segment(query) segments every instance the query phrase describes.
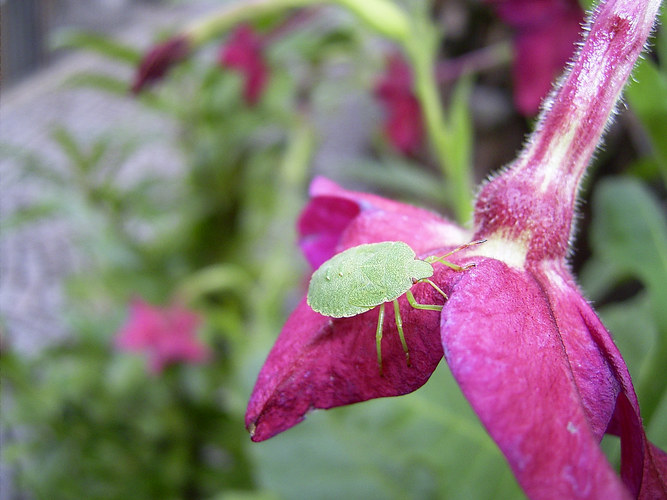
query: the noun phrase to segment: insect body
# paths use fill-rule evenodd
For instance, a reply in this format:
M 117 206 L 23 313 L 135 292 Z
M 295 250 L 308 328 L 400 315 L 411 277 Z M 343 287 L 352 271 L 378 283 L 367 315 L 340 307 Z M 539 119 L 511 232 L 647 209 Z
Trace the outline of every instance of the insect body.
M 381 341 L 386 302 L 393 302 L 396 325 L 408 366 L 410 365 L 409 353 L 405 338 L 397 299 L 405 294 L 410 305 L 417 309 L 441 311 L 442 305 L 418 304 L 410 290 L 415 283 L 422 282 L 428 283 L 447 300 L 447 295 L 434 283 L 429 279 L 434 273 L 432 263 L 440 262 L 457 271 L 463 271 L 474 265 L 462 266 L 444 260 L 444 258 L 462 249 L 482 242 L 477 241 L 463 245 L 440 257 L 430 257 L 424 260 L 415 259 L 416 255 L 410 246 L 400 241 L 389 241 L 380 243 L 364 244 L 343 251 L 321 265 L 312 276 L 309 286 L 307 301 L 309 306 L 315 311 L 326 316 L 337 318 L 351 317 L 364 313 L 380 305 L 376 335 L 376 345 L 379 370 L 382 375 Z

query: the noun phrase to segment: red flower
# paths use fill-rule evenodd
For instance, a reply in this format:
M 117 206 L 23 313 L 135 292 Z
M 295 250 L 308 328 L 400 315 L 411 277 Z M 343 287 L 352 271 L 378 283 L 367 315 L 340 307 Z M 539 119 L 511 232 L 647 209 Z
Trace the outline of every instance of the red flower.
M 419 150 L 423 142 L 424 132 L 422 115 L 420 105 L 413 91 L 413 79 L 411 70 L 407 62 L 398 54 L 393 54 L 388 58 L 386 72 L 378 81 L 375 87 L 375 95 L 385 108 L 385 132 L 391 143 L 398 151 L 406 155 L 415 155 Z
M 190 53 L 190 44 L 188 38 L 184 35 L 180 35 L 169 39 L 163 43 L 153 46 L 144 56 L 137 70 L 131 89 L 134 94 L 137 94 L 147 87 L 162 79 L 172 66 L 188 57 Z
M 514 30 L 514 48 L 515 54 L 513 66 L 514 98 L 517 109 L 525 115 L 533 115 L 537 113 L 540 103 L 550 90 L 554 80 L 564 69 L 566 63 L 573 55 L 575 44 L 579 39 L 584 14 L 577 0 L 484 0 L 494 7 L 499 17 Z
M 199 317 L 192 312 L 178 306 L 167 308 L 159 308 L 151 306 L 142 300 L 136 298 L 130 305 L 130 314 L 127 323 L 117 334 L 115 342 L 119 349 L 132 352 L 145 352 L 149 359 L 149 367 L 151 372 L 158 374 L 169 364 L 180 362 L 198 363 L 207 360 L 209 356 L 209 352 L 205 345 L 201 344 L 195 335 L 200 322 Z
M 244 97 L 247 104 L 251 106 L 256 104 L 260 98 L 268 80 L 268 68 L 264 59 L 262 38 L 248 25 L 244 24 L 238 26 L 231 34 L 228 40 L 221 48 L 219 59 L 221 65 L 238 70 L 245 77 Z
M 566 263 L 578 185 L 654 21 L 660 1 L 611 0 L 598 11 L 582 51 L 526 147 L 515 163 L 483 186 L 475 204 L 474 231 L 470 235 L 435 214 L 370 195 L 345 191 L 329 182 L 316 179 L 312 189 L 312 199 L 300 219 L 301 244 L 314 267 L 344 249 L 364 243 L 392 240 L 406 241 L 421 257 L 442 255 L 464 241 L 486 239 L 486 243 L 463 250 L 447 258 L 460 265 L 477 264 L 461 272 L 435 263 L 432 279 L 449 297 L 441 312 L 415 310 L 401 297 L 400 309 L 411 362 L 408 366 L 391 317 L 385 321 L 382 342 L 383 375 L 378 372 L 375 340 L 376 310 L 348 318 L 332 319 L 311 311 L 304 299 L 289 318 L 261 371 L 247 409 L 246 424 L 254 441 L 262 441 L 300 422 L 311 409 L 333 407 L 380 397 L 404 394 L 421 387 L 444 356 L 463 392 L 508 461 L 520 485 L 530 498 L 667 498 L 667 454 L 649 443 L 643 430 L 637 398 L 627 368 L 610 335 L 578 289 Z M 620 479 L 598 446 L 605 433 L 618 434 L 622 443 Z M 427 284 L 417 284 L 411 289 L 419 303 L 442 304 L 442 297 Z

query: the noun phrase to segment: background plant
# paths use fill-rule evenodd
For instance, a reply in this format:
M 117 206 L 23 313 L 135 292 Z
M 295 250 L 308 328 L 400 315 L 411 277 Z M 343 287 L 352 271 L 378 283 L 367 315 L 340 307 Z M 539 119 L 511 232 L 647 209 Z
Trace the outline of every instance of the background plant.
M 487 498 L 521 496 L 499 452 L 484 432 L 445 369 L 440 369 L 423 390 L 403 398 L 368 402 L 356 408 L 315 413 L 297 428 L 262 445 L 251 445 L 241 422 L 245 404 L 262 360 L 305 283 L 305 265 L 294 252 L 293 226 L 313 175 L 321 172 L 348 186 L 361 186 L 433 208 L 466 222 L 472 184 L 513 156 L 531 122 L 505 107 L 495 114 L 479 109 L 484 95 L 511 96 L 506 44 L 482 62 L 468 55 L 497 43 L 497 33 L 510 34 L 484 5 L 456 2 L 466 28 L 458 31 L 447 23 L 455 13 L 436 2 L 373 2 L 389 16 L 387 22 L 374 22 L 352 2 L 340 1 L 338 6 L 308 5 L 313 11 L 264 47 L 271 75 L 259 103 L 251 108 L 243 100 L 241 75 L 219 67 L 211 54 L 242 18 L 265 35 L 287 24 L 294 11 L 285 9 L 307 2 L 284 2 L 280 9 L 267 9 L 262 2 L 217 24 L 201 20 L 197 51 L 177 65 L 157 87 L 138 96 L 138 102 L 178 124 L 174 141 L 185 158 L 183 171 L 170 176 L 155 175 L 127 183 L 119 169 L 137 143 L 112 130 L 105 136 L 82 141 L 60 127 L 52 136 L 68 159 L 68 171 L 57 174 L 37 151 L 24 156 L 25 174 L 49 182 L 49 197 L 4 221 L 10 226 L 61 213 L 74 222 L 87 257 L 86 269 L 68 281 L 70 338 L 27 359 L 7 346 L 2 352 L 3 420 L 17 439 L 4 448 L 4 457 L 16 466 L 20 486 L 36 497 L 141 498 L 231 498 L 241 490 L 250 495 L 285 498 Z M 665 211 L 667 103 L 667 37 L 658 32 L 653 53 L 636 70 L 636 81 L 626 92 L 630 110 L 620 117 L 589 181 L 573 266 L 618 342 L 635 379 L 650 439 L 667 448 L 665 386 L 660 364 L 667 356 L 667 320 L 664 313 L 667 239 Z M 122 325 L 128 301 L 137 295 L 157 305 L 179 299 L 205 318 L 200 336 L 214 354 L 204 365 L 176 364 L 157 377 L 146 372 L 144 359 L 114 350 L 113 337 Z M 406 158 L 383 136 L 379 123 L 384 116 L 371 97 L 389 53 L 399 50 L 412 70 L 413 93 L 421 106 L 426 136 L 423 149 Z M 95 51 L 132 68 L 141 60 L 141 50 L 92 34 L 74 33 L 60 39 L 62 45 Z M 82 74 L 72 84 L 92 86 L 127 100 L 130 82 L 99 74 Z M 358 121 L 353 149 L 332 151 L 327 142 Z M 337 111 L 351 102 L 373 119 L 364 120 L 361 110 L 345 122 Z M 438 83 L 436 67 L 449 71 L 447 83 Z M 455 61 L 472 63 L 457 71 Z

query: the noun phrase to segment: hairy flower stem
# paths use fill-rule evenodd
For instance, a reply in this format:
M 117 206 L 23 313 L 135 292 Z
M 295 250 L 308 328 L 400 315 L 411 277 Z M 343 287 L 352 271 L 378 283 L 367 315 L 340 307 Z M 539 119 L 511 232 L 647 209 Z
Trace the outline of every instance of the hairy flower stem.
M 572 183 L 578 185 L 610 117 L 613 113 L 623 88 L 644 45 L 660 5 L 660 0 L 640 1 L 619 0 L 608 2 L 598 9 L 579 59 L 574 64 L 550 105 L 548 113 L 543 113 L 537 130 L 515 168 L 516 172 L 524 170 L 535 174 L 535 183 L 545 185 L 555 176 L 566 175 Z M 561 189 L 564 202 L 572 203 L 574 189 Z
M 523 153 L 504 172 L 485 186 L 477 199 L 475 217 L 476 237 L 525 243 L 528 260 L 564 259 L 568 252 L 577 195 L 582 177 L 614 111 L 624 86 L 651 30 L 660 4 L 659 0 L 636 1 L 632 0 L 610 0 L 597 8 L 588 24 L 588 32 L 578 56 L 542 112 L 536 130 L 529 139 Z

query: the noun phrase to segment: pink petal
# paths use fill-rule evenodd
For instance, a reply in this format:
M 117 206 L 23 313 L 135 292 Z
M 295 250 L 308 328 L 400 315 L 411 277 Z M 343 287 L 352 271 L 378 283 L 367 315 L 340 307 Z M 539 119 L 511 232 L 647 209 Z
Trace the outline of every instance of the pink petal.
M 543 289 L 529 273 L 510 268 L 500 261 L 484 259 L 473 269 L 464 273 L 443 310 L 441 328 L 445 356 L 456 379 L 484 425 L 505 455 L 521 486 L 530 498 L 629 498 L 629 494 L 599 448 L 597 437 L 590 425 L 554 318 Z
M 646 451 L 647 458 L 645 461 L 643 479 L 639 496 L 639 500 L 649 500 L 659 498 L 667 498 L 667 453 L 666 453 L 649 442 Z
M 378 81 L 375 87 L 375 95 L 384 107 L 386 116 L 384 129 L 390 141 L 398 151 L 404 154 L 414 154 L 419 150 L 424 138 L 423 122 L 420 104 L 415 95 L 413 89 L 412 72 L 410 66 L 400 54 L 394 53 L 388 59 L 386 73 Z
M 161 327 L 161 319 L 158 311 L 140 298 L 134 298 L 130 304 L 128 318 L 124 327 L 116 334 L 115 343 L 119 349 L 129 351 L 140 351 L 152 345 Z
M 382 344 L 383 375 L 380 376 L 377 360 L 375 333 L 378 316 L 377 308 L 361 315 L 350 318 L 336 319 L 325 317 L 311 310 L 304 299 L 288 320 L 269 355 L 258 377 L 246 414 L 246 424 L 254 441 L 262 441 L 297 424 L 311 409 L 325 409 L 381 397 L 401 395 L 416 390 L 426 382 L 443 356 L 438 332 L 439 312 L 414 310 L 403 297 L 400 301 L 405 336 L 409 349 L 411 365 L 407 365 L 395 325 L 392 305 L 387 304 Z M 429 304 L 442 303 L 442 298 L 427 284 L 418 284 L 412 289 L 418 301 Z
M 419 104 L 416 98 L 412 96 L 408 96 L 403 98 L 393 100 L 390 106 L 388 106 L 385 124 L 385 132 L 393 145 L 398 151 L 404 154 L 416 154 L 419 150 L 423 142 L 424 134 L 421 111 Z
M 543 290 L 560 334 L 585 411 L 593 432 L 597 439 L 601 440 L 611 419 L 621 387 L 615 367 L 625 364 L 608 333 L 604 330 L 592 333 L 588 321 L 581 311 L 585 309 L 587 315 L 596 316 L 576 287 L 573 279 L 563 264 L 548 261 L 530 269 Z M 609 345 L 615 350 L 616 358 L 610 361 Z M 605 336 L 605 343 L 601 346 L 599 339 Z
M 318 268 L 321 264 L 331 258 L 335 253 L 342 235 L 345 230 L 359 214 L 361 209 L 357 203 L 348 199 L 330 196 L 319 196 L 312 199 L 302 212 L 298 222 L 298 231 L 300 235 L 299 244 L 304 255 L 314 269 Z
M 374 89 L 375 95 L 378 99 L 386 103 L 398 98 L 402 98 L 406 96 L 413 95 L 413 80 L 412 71 L 410 66 L 400 53 L 392 53 L 387 59 L 385 74 L 379 79 Z
M 660 461 L 665 454 L 647 441 L 640 416 L 638 402 L 627 367 L 611 336 L 590 306 L 576 288 L 573 280 L 563 266 L 548 264 L 535 272 L 547 295 L 559 329 L 563 333 L 562 338 L 578 389 L 595 435 L 600 438 L 608 426 L 609 431 L 621 437 L 622 453 L 621 478 L 635 496 L 649 495 L 645 498 L 659 498 L 657 492 L 666 493 L 665 478 L 667 474 L 667 464 Z M 614 420 L 609 424 L 613 414 Z
M 250 25 L 241 24 L 231 34 L 228 40 L 221 50 L 219 60 L 221 65 L 238 70 L 243 76 L 245 80 L 244 87 L 244 97 L 247 104 L 252 105 L 257 103 L 262 94 L 269 76 L 268 67 L 264 59 L 262 38 Z
M 621 437 L 621 476 L 632 492 L 637 498 L 650 499 L 667 498 L 667 455 L 647 440 L 641 419 L 638 400 L 627 367 L 607 330 L 589 305 L 581 297 L 578 306 L 579 313 L 586 324 L 596 345 L 605 355 L 614 372 L 615 377 L 620 383 L 622 391 L 619 395 L 614 415 L 608 431 Z
M 311 200 L 302 213 L 298 222 L 298 230 L 301 237 L 299 243 L 308 261 L 316 268 L 337 253 L 347 248 L 361 244 L 385 241 L 404 241 L 412 247 L 418 255 L 431 249 L 461 244 L 469 238 L 464 230 L 433 212 L 366 193 L 347 191 L 327 179 L 319 177 L 313 180 L 311 187 Z
M 200 323 L 200 317 L 193 312 L 178 305 L 167 308 L 154 307 L 140 299 L 134 299 L 130 305 L 130 315 L 126 325 L 117 335 L 115 341 L 118 348 L 130 351 L 144 351 L 149 359 L 149 370 L 153 373 L 160 373 L 167 364 L 184 361 L 193 362 L 201 362 L 207 360 L 210 355 L 208 348 L 197 339 L 197 329 Z

